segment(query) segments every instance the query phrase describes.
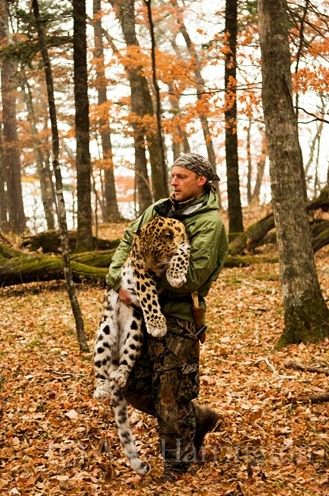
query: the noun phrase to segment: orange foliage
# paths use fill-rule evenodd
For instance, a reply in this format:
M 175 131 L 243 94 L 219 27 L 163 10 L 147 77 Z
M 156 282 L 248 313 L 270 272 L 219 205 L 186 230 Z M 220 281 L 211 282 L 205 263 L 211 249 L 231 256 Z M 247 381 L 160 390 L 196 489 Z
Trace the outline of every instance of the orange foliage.
M 93 162 L 93 168 L 95 169 L 99 169 L 103 170 L 108 169 L 113 169 L 114 165 L 112 160 L 103 158 L 104 159 L 94 159 Z
M 119 62 L 122 63 L 125 68 L 129 71 L 135 71 L 141 74 L 141 75 L 145 75 L 145 71 L 150 71 L 150 59 L 148 54 L 144 53 L 140 46 L 132 45 L 126 48 L 126 49 L 121 51 L 119 57 Z
M 293 84 L 294 90 L 300 92 L 305 93 L 311 90 L 321 93 L 325 93 L 328 91 L 329 79 L 329 68 L 322 66 L 324 67 L 318 68 L 306 67 L 299 69 L 298 73 L 293 76 Z

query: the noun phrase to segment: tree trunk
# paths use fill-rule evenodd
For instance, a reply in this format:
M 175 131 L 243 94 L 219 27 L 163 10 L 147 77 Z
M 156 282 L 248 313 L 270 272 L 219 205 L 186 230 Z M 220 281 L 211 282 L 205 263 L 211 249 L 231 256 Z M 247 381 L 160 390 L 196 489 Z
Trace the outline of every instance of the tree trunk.
M 248 125 L 246 128 L 247 136 L 246 141 L 247 163 L 247 201 L 248 205 L 250 205 L 252 200 L 252 194 L 251 185 L 253 168 L 252 165 L 251 141 L 251 137 L 252 123 L 251 114 L 248 117 Z
M 151 45 L 152 78 L 155 99 L 157 130 L 156 138 L 159 145 L 159 149 L 160 161 L 157 166 L 161 169 L 161 174 L 159 180 L 163 180 L 166 186 L 163 190 L 163 196 L 168 196 L 169 192 L 168 187 L 168 176 L 167 171 L 165 149 L 163 137 L 162 120 L 161 97 L 157 78 L 156 59 L 156 45 L 154 31 L 154 25 L 152 15 L 151 0 L 144 0 L 147 7 Z M 156 188 L 160 193 L 162 186 Z
M 197 51 L 193 42 L 187 30 L 181 10 L 178 5 L 177 0 L 172 0 L 171 2 L 177 10 L 177 21 L 180 27 L 180 31 L 183 37 L 192 60 L 193 60 L 195 68 L 194 72 L 195 76 L 197 92 L 197 98 L 199 102 L 207 102 L 208 97 L 205 92 L 206 85 L 201 72 L 201 65 Z M 207 151 L 207 156 L 209 161 L 212 165 L 215 173 L 217 173 L 216 166 L 216 157 L 213 142 L 207 117 L 205 112 L 199 112 L 198 116 L 200 120 L 202 130 L 205 144 Z M 221 204 L 220 192 L 218 183 L 215 184 L 219 202 Z
M 145 133 L 138 122 L 145 116 L 150 116 L 154 118 L 154 112 L 152 100 L 150 92 L 146 78 L 141 75 L 141 68 L 134 68 L 126 67 L 131 88 L 131 109 L 133 114 L 137 117 L 134 127 L 133 125 L 135 146 L 137 158 L 135 159 L 140 168 L 137 174 L 137 183 L 140 187 L 144 187 L 142 194 L 137 195 L 145 202 L 148 201 L 148 206 L 152 201 L 152 197 L 150 193 L 146 188 L 148 184 L 148 177 L 143 163 L 142 152 L 145 157 L 145 143 L 147 143 L 150 157 L 152 176 L 152 189 L 154 199 L 157 200 L 168 195 L 168 186 L 165 173 L 161 164 L 161 145 L 158 138 L 158 133 L 154 132 L 149 132 Z M 139 47 L 135 29 L 135 15 L 134 0 L 123 0 L 120 2 L 110 0 L 113 7 L 120 22 L 127 47 Z
M 113 160 L 110 125 L 108 111 L 104 117 L 103 112 L 99 123 L 104 165 L 104 172 L 105 206 L 103 218 L 103 222 L 116 222 L 121 218 L 118 207 L 115 183 Z M 108 102 L 107 95 L 107 81 L 105 73 L 103 41 L 101 15 L 101 0 L 93 0 L 94 28 L 94 41 L 95 47 L 94 52 L 94 56 L 96 60 L 96 85 L 98 97 L 98 105 L 104 106 Z
M 226 158 L 227 180 L 228 208 L 229 233 L 232 234 L 243 232 L 243 219 L 240 194 L 240 186 L 238 156 L 237 102 L 236 83 L 236 55 L 237 33 L 237 0 L 226 0 L 225 15 L 225 31 L 227 38 L 225 58 L 225 142 Z
M 24 92 L 24 97 L 29 121 L 31 128 L 31 134 L 33 138 L 33 148 L 35 157 L 35 161 L 40 184 L 41 198 L 48 230 L 51 230 L 55 228 L 55 220 L 53 200 L 51 179 L 47 165 L 46 159 L 43 152 L 43 145 L 39 138 L 39 134 L 37 128 L 36 120 L 33 103 L 31 88 L 23 70 L 22 72 L 22 88 Z
M 47 90 L 49 113 L 52 135 L 52 144 L 53 164 L 56 187 L 57 209 L 59 224 L 61 235 L 62 249 L 63 269 L 66 286 L 72 310 L 75 319 L 77 339 L 81 351 L 88 352 L 89 350 L 84 328 L 84 324 L 73 281 L 70 259 L 70 251 L 69 246 L 65 204 L 64 200 L 62 176 L 59 161 L 59 139 L 57 123 L 57 117 L 54 93 L 52 71 L 44 34 L 42 26 L 42 20 L 40 16 L 38 0 L 32 0 L 33 15 L 35 19 L 38 36 L 38 40 L 44 68 Z
M 77 195 L 77 202 L 78 220 L 77 224 L 78 240 L 78 249 L 83 251 L 92 249 L 92 221 L 91 198 L 91 164 L 89 148 L 89 111 L 88 88 L 86 43 L 86 9 L 85 0 L 73 0 L 73 27 L 74 31 L 73 35 L 74 81 L 75 108 L 76 144 Z
M 278 347 L 293 343 L 318 341 L 329 335 L 329 311 L 322 296 L 316 272 L 312 247 L 309 224 L 306 209 L 306 191 L 302 157 L 298 138 L 297 121 L 293 106 L 291 90 L 290 55 L 288 36 L 288 25 L 286 0 L 273 1 L 269 0 L 259 0 L 259 24 L 263 83 L 262 94 L 266 132 L 269 146 L 270 170 L 274 214 L 277 236 L 284 307 L 284 331 L 278 343 Z
M 5 174 L 4 167 L 3 150 L 2 129 L 0 126 L 0 230 L 8 230 L 8 210 L 7 206 L 8 204 L 7 197 L 7 193 L 5 187 Z
M 262 133 L 261 150 L 260 155 L 257 162 L 257 172 L 256 179 L 253 192 L 252 195 L 252 203 L 254 203 L 259 204 L 260 200 L 260 193 L 265 166 L 266 162 L 267 153 L 267 142 L 266 138 L 265 133 Z
M 3 124 L 3 168 L 7 194 L 8 206 L 8 213 L 9 229 L 18 234 L 23 232 L 26 224 L 24 211 L 21 180 L 21 175 L 20 158 L 17 133 L 16 108 L 17 76 L 17 64 L 15 60 L 4 57 L 2 60 L 1 75 L 2 116 Z M 8 38 L 8 20 L 7 1 L 0 0 L 0 37 L 4 40 Z

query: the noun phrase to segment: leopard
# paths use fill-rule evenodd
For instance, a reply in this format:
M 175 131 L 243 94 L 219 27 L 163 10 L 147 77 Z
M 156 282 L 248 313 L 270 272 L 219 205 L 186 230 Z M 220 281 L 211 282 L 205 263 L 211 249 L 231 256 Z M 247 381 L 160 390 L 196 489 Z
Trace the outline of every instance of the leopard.
M 122 268 L 120 287 L 129 292 L 131 301 L 129 305 L 120 300 L 118 292 L 110 287 L 106 292 L 103 312 L 96 335 L 94 350 L 94 367 L 96 383 L 94 398 L 102 400 L 110 397 L 119 438 L 132 469 L 140 475 L 146 474 L 149 470 L 149 465 L 140 459 L 128 417 L 127 402 L 124 395 L 125 387 L 131 371 L 142 350 L 143 340 L 143 328 L 145 324 L 146 332 L 155 338 L 162 338 L 167 332 L 166 319 L 161 310 L 159 299 L 158 283 L 163 274 L 172 288 L 179 288 L 186 283 L 190 257 L 190 245 L 186 228 L 182 222 L 173 218 L 156 216 L 145 224 L 134 234 L 130 252 Z

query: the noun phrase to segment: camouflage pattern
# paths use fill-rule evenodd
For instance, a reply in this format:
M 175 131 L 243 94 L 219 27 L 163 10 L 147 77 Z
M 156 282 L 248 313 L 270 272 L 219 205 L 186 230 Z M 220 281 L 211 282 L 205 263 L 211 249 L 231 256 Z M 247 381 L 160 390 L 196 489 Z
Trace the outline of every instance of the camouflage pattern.
M 145 334 L 144 349 L 141 357 L 135 366 L 129 378 L 125 394 L 127 401 L 136 408 L 140 410 L 156 416 L 158 420 L 161 452 L 165 462 L 165 469 L 185 471 L 195 458 L 194 438 L 195 434 L 196 422 L 192 400 L 197 397 L 199 390 L 199 343 L 195 336 L 195 328 L 192 322 L 168 317 L 167 320 L 168 332 L 161 340 Z
M 173 166 L 183 167 L 194 172 L 200 176 L 204 176 L 209 181 L 220 181 L 219 176 L 215 172 L 213 167 L 211 163 L 201 155 L 193 153 L 182 153 L 174 162 Z

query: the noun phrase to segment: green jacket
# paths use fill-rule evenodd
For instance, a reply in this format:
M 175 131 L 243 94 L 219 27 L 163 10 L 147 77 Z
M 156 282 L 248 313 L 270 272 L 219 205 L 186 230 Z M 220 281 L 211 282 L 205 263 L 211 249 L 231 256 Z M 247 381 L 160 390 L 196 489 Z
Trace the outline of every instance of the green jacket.
M 204 298 L 207 294 L 212 284 L 216 279 L 221 269 L 227 253 L 228 245 L 227 236 L 222 222 L 219 217 L 217 196 L 211 191 L 195 201 L 195 205 L 179 210 L 173 211 L 171 199 L 161 200 L 147 208 L 143 214 L 129 226 L 113 257 L 106 280 L 109 287 L 119 290 L 121 279 L 121 269 L 129 253 L 134 233 L 157 214 L 177 218 L 185 224 L 188 234 L 191 247 L 190 263 L 186 282 L 181 288 L 172 288 L 168 283 L 164 275 L 159 283 L 159 287 L 162 291 L 160 298 L 162 310 L 165 315 L 191 321 L 193 320 L 191 298 L 191 292 L 199 291 L 201 306 L 205 306 Z

